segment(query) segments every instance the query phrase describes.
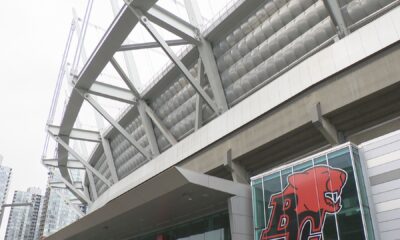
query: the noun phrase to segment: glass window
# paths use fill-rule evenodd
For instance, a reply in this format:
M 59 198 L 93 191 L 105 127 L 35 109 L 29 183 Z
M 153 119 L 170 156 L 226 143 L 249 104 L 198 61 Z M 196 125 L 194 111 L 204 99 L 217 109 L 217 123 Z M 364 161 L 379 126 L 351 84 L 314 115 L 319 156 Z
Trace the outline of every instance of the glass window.
M 343 170 L 347 173 L 347 179 L 343 188 L 341 195 L 342 200 L 341 209 L 336 213 L 337 217 L 337 222 L 340 239 L 347 240 L 351 240 L 366 239 L 364 234 L 364 230 L 362 222 L 362 218 L 360 212 L 360 207 L 355 180 L 355 177 L 353 171 L 351 155 L 350 156 L 349 147 L 341 150 L 328 154 L 328 162 L 331 167 Z
M 257 179 L 251 184 L 253 184 L 252 191 L 253 210 L 254 222 L 255 233 L 258 237 L 262 230 L 265 226 L 264 204 L 263 192 L 262 183 L 262 179 Z
M 227 211 L 226 211 L 198 219 L 182 224 L 175 226 L 159 231 L 147 234 L 143 236 L 132 238 L 132 240 L 201 240 L 230 240 L 231 238 L 229 220 L 229 215 Z
M 356 148 L 352 147 L 352 152 L 354 160 L 355 167 L 357 175 L 358 184 L 360 189 L 359 193 L 361 197 L 362 206 L 365 222 L 367 226 L 367 231 L 368 239 L 374 239 L 373 225 L 368 200 L 365 184 L 363 171 L 360 160 L 358 151 Z
M 254 222 L 255 226 L 255 240 L 279 239 L 283 240 L 296 239 L 336 239 L 347 240 L 367 239 L 366 234 L 368 232 L 368 239 L 373 239 L 373 232 L 363 178 L 357 150 L 348 145 L 340 149 L 328 152 L 317 157 L 299 161 L 288 165 L 278 171 L 274 170 L 252 180 Z M 263 194 L 259 193 L 263 188 Z
M 276 224 L 272 221 L 269 220 L 273 219 L 271 217 L 274 213 L 275 211 L 280 209 L 282 204 L 280 200 L 279 196 L 276 196 L 276 193 L 281 191 L 282 189 L 280 172 L 277 172 L 270 175 L 263 177 L 264 198 L 265 212 L 265 216 L 266 228 L 267 230 L 270 226 Z M 274 204 L 276 204 L 279 206 L 274 206 Z M 264 234 L 263 232 L 260 234 Z

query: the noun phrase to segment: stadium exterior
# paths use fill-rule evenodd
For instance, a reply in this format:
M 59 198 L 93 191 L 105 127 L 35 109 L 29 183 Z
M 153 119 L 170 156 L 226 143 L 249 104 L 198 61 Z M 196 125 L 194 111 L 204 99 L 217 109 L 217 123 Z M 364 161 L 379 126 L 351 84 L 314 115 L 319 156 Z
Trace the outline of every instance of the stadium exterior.
M 159 7 L 156 0 L 126 1 L 80 72 L 74 76 L 72 89 L 59 127 L 48 122 L 48 134 L 58 143 L 56 159 L 43 159 L 43 164 L 60 169 L 62 183 L 83 203 L 88 205 L 88 214 L 45 239 L 179 239 L 397 239 L 400 232 L 400 98 L 400 11 L 397 0 L 238 0 L 207 28 L 198 29 L 199 18 L 195 1 L 184 0 L 190 23 Z M 132 74 L 126 73 L 114 57 L 115 52 L 125 52 L 129 68 L 129 53 L 134 50 L 160 46 L 172 62 L 145 91 L 137 92 Z M 76 120 L 84 101 L 88 103 L 112 125 L 106 131 L 98 132 L 79 128 Z M 93 96 L 99 96 L 131 104 L 117 119 L 113 119 Z M 128 87 L 121 88 L 95 81 L 109 62 Z M 140 23 L 154 38 L 155 42 L 132 44 L 123 43 L 134 27 Z M 87 159 L 69 143 L 73 139 L 98 143 Z M 158 25 L 183 39 L 178 41 L 165 41 L 153 25 Z M 83 187 L 73 181 L 69 169 L 81 169 L 86 171 Z M 169 45 L 190 44 L 178 57 Z

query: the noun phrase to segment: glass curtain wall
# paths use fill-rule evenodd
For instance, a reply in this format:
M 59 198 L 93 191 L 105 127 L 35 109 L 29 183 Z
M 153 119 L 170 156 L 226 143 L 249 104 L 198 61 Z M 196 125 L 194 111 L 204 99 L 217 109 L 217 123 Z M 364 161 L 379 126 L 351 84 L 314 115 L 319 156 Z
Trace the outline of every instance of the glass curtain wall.
M 358 240 L 367 239 L 374 239 L 368 202 L 357 149 L 351 145 L 347 145 L 304 160 L 293 163 L 252 178 L 252 195 L 253 201 L 254 231 L 256 240 L 281 239 L 311 239 L 315 240 L 324 239 Z
M 219 213 L 201 218 L 182 224 L 177 225 L 163 230 L 151 233 L 138 237 L 132 238 L 132 240 L 231 240 L 229 217 L 228 211 L 224 211 Z

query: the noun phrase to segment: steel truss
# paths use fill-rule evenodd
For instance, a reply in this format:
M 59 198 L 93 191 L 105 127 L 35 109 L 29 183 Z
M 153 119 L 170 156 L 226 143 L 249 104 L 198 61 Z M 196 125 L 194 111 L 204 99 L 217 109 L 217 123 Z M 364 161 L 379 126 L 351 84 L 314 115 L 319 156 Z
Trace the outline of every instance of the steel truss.
M 84 99 L 106 120 L 135 148 L 149 161 L 160 153 L 154 131 L 155 125 L 172 146 L 179 141 L 170 131 L 162 120 L 146 102 L 137 90 L 140 85 L 135 63 L 133 58 L 129 51 L 140 49 L 146 49 L 160 47 L 180 71 L 197 93 L 195 130 L 202 126 L 202 107 L 205 102 L 217 115 L 226 111 L 228 107 L 214 56 L 209 42 L 201 35 L 197 27 L 199 23 L 192 19 L 190 24 L 164 9 L 153 4 L 157 1 L 137 1 L 133 3 L 128 0 L 114 20 L 114 26 L 121 25 L 117 32 L 113 29 L 108 30 L 94 55 L 90 57 L 79 75 L 75 74 L 79 55 L 75 60 L 71 70 L 74 75 L 71 97 L 75 101 L 74 106 L 68 106 L 62 123 L 60 127 L 48 125 L 48 134 L 60 145 L 59 150 L 65 150 L 76 159 L 43 159 L 43 164 L 49 167 L 57 167 L 65 169 L 85 169 L 90 188 L 83 186 L 85 192 L 90 191 L 86 195 L 77 189 L 71 182 L 69 176 L 63 177 L 63 182 L 70 191 L 82 202 L 89 204 L 99 196 L 94 183 L 94 177 L 96 177 L 109 187 L 120 180 L 117 173 L 109 142 L 104 133 L 70 128 L 75 120 Z M 139 142 L 115 120 L 107 112 L 93 96 L 98 96 L 130 104 L 138 110 L 150 147 L 151 153 L 142 147 Z M 102 146 L 111 175 L 111 180 L 107 179 L 91 165 L 68 144 L 69 139 L 97 142 Z M 184 44 L 194 44 L 199 50 L 198 76 L 193 76 L 179 58 L 170 47 Z M 142 24 L 153 37 L 155 42 L 121 45 L 138 21 Z M 112 65 L 120 77 L 125 83 L 128 89 L 94 81 L 108 62 Z M 182 38 L 177 40 L 164 40 L 154 27 L 154 23 Z M 81 28 L 76 21 L 79 34 L 79 42 L 83 41 L 88 22 L 88 11 L 87 11 Z M 122 51 L 128 71 L 126 74 L 113 55 L 118 51 Z M 203 88 L 207 78 L 215 99 L 210 98 Z M 198 11 L 195 5 L 188 4 L 193 0 L 187 0 L 185 5 L 189 14 Z M 86 55 L 82 44 L 78 44 L 77 54 Z M 93 66 L 92 62 L 100 58 L 107 60 Z M 100 46 L 112 44 L 114 46 L 104 51 Z M 114 14 L 118 8 L 117 4 L 112 0 Z M 135 19 L 130 26 L 126 26 L 127 19 Z M 62 176 L 69 172 L 61 171 Z M 91 9 L 92 2 L 87 5 Z

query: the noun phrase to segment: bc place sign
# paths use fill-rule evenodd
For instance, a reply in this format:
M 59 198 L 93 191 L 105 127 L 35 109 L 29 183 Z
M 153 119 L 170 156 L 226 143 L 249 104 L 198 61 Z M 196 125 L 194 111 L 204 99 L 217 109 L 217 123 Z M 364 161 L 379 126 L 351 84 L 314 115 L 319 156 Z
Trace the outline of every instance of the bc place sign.
M 347 143 L 346 145 L 294 163 L 270 171 L 252 178 L 253 211 L 255 231 L 255 240 L 293 240 L 352 239 L 374 239 L 372 226 L 362 173 L 362 169 L 358 155 L 357 149 Z

